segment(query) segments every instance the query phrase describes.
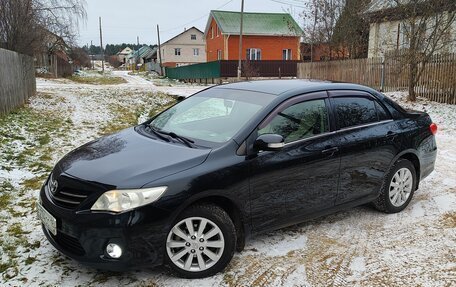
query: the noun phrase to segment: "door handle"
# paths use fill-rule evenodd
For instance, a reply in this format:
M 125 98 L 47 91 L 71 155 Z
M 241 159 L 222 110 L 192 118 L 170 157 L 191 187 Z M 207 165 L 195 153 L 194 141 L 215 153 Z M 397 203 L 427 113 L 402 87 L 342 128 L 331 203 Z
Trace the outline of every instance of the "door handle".
M 332 147 L 324 150 L 322 150 L 322 154 L 333 154 L 338 151 L 339 151 L 339 148 L 337 147 Z

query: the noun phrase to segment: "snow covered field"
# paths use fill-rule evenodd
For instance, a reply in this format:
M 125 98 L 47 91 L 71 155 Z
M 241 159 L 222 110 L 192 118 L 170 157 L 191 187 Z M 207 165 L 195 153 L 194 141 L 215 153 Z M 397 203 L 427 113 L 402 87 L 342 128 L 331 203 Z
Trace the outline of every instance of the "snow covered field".
M 404 103 L 405 93 L 388 93 L 392 98 L 407 107 L 428 111 L 440 129 L 436 139 L 439 147 L 435 173 L 422 182 L 409 207 L 403 213 L 388 215 L 379 213 L 367 205 L 259 236 L 249 240 L 244 251 L 236 254 L 225 272 L 210 278 L 192 281 L 175 278 L 163 267 L 120 274 L 101 272 L 85 267 L 59 254 L 45 239 L 36 216 L 35 201 L 41 184 L 56 161 L 72 149 L 92 139 L 142 121 L 155 111 L 162 109 L 174 100 L 165 94 L 189 95 L 205 87 L 199 86 L 156 86 L 145 79 L 122 72 L 113 72 L 129 82 L 124 84 L 100 86 L 77 84 L 67 80 L 50 80 L 38 79 L 38 95 L 32 98 L 27 106 L 0 119 L 0 262 L 0 286 L 122 286 L 304 286 L 456 286 L 456 107 L 422 100 L 414 104 Z

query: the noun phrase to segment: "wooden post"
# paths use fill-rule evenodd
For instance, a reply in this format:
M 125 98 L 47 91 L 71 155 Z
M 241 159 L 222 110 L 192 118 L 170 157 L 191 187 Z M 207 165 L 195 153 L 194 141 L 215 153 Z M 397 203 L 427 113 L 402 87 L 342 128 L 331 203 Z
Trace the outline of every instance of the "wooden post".
M 242 0 L 241 5 L 240 24 L 240 28 L 239 47 L 239 56 L 238 65 L 237 76 L 238 80 L 240 80 L 242 72 L 242 66 L 241 68 L 242 63 L 241 58 L 242 60 L 242 45 L 243 27 L 243 18 L 244 4 L 244 0 Z
M 102 71 L 104 74 L 104 52 L 102 38 L 102 28 L 101 23 L 102 25 L 101 17 L 99 17 L 99 21 L 100 37 L 100 43 L 102 58 Z
M 385 82 L 385 59 L 383 56 L 381 64 L 381 80 L 380 91 L 383 92 L 384 92 Z
M 160 35 L 159 26 L 157 23 L 157 28 L 158 44 L 158 50 L 159 60 L 161 75 L 163 76 L 164 73 L 163 72 L 162 59 L 161 50 Z

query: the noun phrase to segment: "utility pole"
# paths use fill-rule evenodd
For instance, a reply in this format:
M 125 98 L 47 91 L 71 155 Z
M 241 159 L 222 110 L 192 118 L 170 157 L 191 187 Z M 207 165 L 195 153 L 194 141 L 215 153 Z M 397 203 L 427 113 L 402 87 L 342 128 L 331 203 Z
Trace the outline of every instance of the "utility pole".
M 104 73 L 104 52 L 102 38 L 102 28 L 101 23 L 102 25 L 101 17 L 99 17 L 99 21 L 100 35 L 100 42 L 102 58 L 102 73 Z
M 242 62 L 242 45 L 243 27 L 243 20 L 244 4 L 244 0 L 242 0 L 241 5 L 240 24 L 240 28 L 239 47 L 239 54 L 238 67 L 237 76 L 238 80 L 240 80 L 242 72 L 242 66 L 241 68 Z
M 161 73 L 162 77 L 164 73 L 163 72 L 162 59 L 161 50 L 160 35 L 159 26 L 157 23 L 157 28 L 158 44 L 158 51 L 159 61 Z
M 90 52 L 91 62 L 92 70 L 94 70 L 94 63 L 93 56 L 93 52 Z M 93 40 L 91 40 L 91 44 L 90 49 L 92 49 L 93 45 Z

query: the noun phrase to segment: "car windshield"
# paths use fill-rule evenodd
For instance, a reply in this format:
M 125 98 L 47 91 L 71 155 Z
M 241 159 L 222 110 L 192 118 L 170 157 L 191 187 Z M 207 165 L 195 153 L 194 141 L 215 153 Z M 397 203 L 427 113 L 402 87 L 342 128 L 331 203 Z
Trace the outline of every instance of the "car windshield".
M 177 104 L 159 115 L 150 122 L 150 126 L 157 130 L 174 133 L 180 136 L 211 143 L 225 143 L 241 130 L 244 125 L 251 120 L 254 116 L 274 99 L 274 95 L 250 91 L 217 88 L 203 91 Z

